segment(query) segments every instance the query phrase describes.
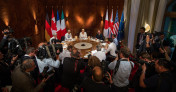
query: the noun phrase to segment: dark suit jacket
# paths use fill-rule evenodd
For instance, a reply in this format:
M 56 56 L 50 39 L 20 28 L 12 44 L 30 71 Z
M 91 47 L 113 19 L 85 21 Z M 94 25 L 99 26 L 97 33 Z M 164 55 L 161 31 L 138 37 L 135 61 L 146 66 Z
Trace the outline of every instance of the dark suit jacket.
M 11 77 L 11 71 L 10 66 L 7 65 L 4 61 L 0 61 L 0 88 L 3 87 L 5 87 L 7 85 L 11 85 L 12 84 Z M 1 88 L 0 91 L 1 92 Z
M 42 87 L 43 87 L 45 83 L 40 83 L 39 85 L 35 86 L 35 83 L 33 78 L 27 73 L 21 70 L 20 66 L 17 66 L 13 72 L 12 73 L 12 92 L 39 92 Z
M 65 59 L 64 57 L 63 68 L 63 73 L 61 82 L 62 86 L 66 87 L 67 88 L 72 88 L 74 84 L 77 84 L 80 80 L 80 70 L 84 68 L 85 67 L 83 62 L 84 61 L 78 60 L 72 57 L 70 58 L 71 57 L 66 57 Z
M 140 37 L 141 33 L 138 33 L 137 36 L 136 48 L 139 48 L 141 46 L 139 45 Z M 145 33 L 143 36 L 143 40 L 146 38 Z
M 0 43 L 0 49 L 3 54 L 7 54 L 8 50 L 8 38 L 6 37 L 7 38 L 3 38 Z
M 103 35 L 102 34 L 98 35 L 100 34 L 96 34 L 96 38 L 100 40 L 104 40 Z

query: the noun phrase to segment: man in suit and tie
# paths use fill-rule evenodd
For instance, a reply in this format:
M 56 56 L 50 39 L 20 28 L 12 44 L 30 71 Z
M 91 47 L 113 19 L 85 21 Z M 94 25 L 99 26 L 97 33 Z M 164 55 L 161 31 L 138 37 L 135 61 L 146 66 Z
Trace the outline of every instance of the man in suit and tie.
M 34 47 L 30 47 L 26 49 L 26 54 L 23 56 L 22 56 L 21 60 L 22 62 L 27 59 L 33 59 L 36 66 L 34 70 L 34 71 L 31 72 L 32 77 L 35 79 L 36 83 L 38 82 L 39 70 L 37 62 L 35 56 L 36 55 L 35 52 L 35 48 Z
M 145 34 L 145 28 L 143 27 L 140 28 L 140 34 L 139 32 L 137 36 L 136 49 L 139 49 L 140 46 L 146 37 Z

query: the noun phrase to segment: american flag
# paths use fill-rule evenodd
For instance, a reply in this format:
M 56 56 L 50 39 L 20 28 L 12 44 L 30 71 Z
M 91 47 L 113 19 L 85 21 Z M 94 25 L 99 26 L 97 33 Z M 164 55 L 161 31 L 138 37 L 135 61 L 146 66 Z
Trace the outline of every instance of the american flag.
M 117 9 L 115 21 L 113 28 L 114 31 L 117 37 L 118 34 L 119 26 L 118 13 L 118 9 Z

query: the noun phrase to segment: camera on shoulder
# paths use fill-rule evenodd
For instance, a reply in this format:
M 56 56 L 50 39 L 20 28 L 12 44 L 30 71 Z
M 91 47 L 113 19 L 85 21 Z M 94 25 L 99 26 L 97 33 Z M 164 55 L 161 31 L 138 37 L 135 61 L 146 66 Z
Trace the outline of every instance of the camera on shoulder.
M 60 53 L 57 53 L 57 50 L 59 50 L 60 52 L 64 51 L 63 50 L 62 44 L 51 44 L 49 45 L 43 45 L 38 48 L 37 53 L 38 54 L 36 54 L 38 58 L 42 60 L 42 59 L 47 58 L 51 58 L 55 60 L 56 60 L 56 56 L 60 54 Z

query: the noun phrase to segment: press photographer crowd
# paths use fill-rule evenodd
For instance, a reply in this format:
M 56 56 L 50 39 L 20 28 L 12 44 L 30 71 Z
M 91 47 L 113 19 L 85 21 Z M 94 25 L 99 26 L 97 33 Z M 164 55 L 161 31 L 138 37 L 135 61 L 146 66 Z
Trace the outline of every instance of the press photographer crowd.
M 143 27 L 140 28 L 140 32 L 137 36 L 136 49 L 136 53 L 132 53 L 122 42 L 118 42 L 115 34 L 112 38 L 108 38 L 108 42 L 105 42 L 109 44 L 104 53 L 100 44 L 96 46 L 97 52 L 87 58 L 82 57 L 82 52 L 70 45 L 64 50 L 60 40 L 52 39 L 51 42 L 41 42 L 37 48 L 32 47 L 32 42 L 30 37 L 20 38 L 22 39 L 17 39 L 13 37 L 13 29 L 8 27 L 2 30 L 3 37 L 0 43 L 0 92 L 176 92 L 176 47 L 171 39 L 165 37 L 163 33 L 159 32 L 151 33 L 145 33 L 145 28 Z

